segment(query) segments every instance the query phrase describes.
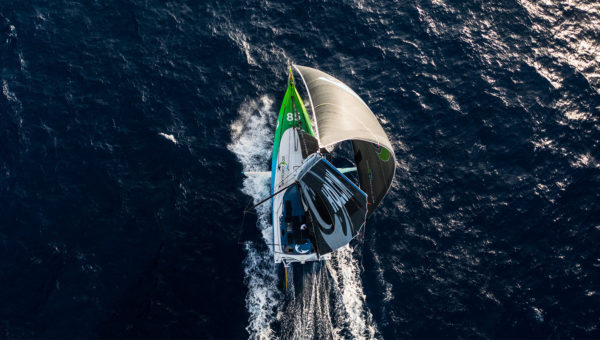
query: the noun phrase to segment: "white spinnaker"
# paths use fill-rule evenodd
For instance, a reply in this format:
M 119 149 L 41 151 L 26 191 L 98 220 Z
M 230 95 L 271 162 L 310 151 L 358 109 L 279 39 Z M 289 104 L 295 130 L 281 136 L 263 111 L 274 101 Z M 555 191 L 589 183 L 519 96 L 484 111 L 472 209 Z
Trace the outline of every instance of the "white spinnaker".
M 330 262 L 305 264 L 301 290 L 295 295 L 291 293 L 285 301 L 279 287 L 278 267 L 274 264 L 272 248 L 245 242 L 246 257 L 244 263 L 245 282 L 248 287 L 246 306 L 250 316 L 246 329 L 251 339 L 311 339 L 316 337 L 323 339 L 373 339 L 380 335 L 365 302 L 365 296 L 360 278 L 360 268 L 351 248 L 346 245 L 333 254 Z M 246 102 L 238 109 L 239 117 L 231 125 L 232 141 L 228 147 L 238 158 L 242 164 L 244 172 L 253 171 L 266 171 L 271 158 L 273 132 L 277 116 L 272 106 L 273 101 L 264 95 L 258 100 Z M 244 179 L 242 192 L 252 197 L 255 203 L 269 194 L 269 176 L 250 176 Z M 271 208 L 269 203 L 257 207 L 257 227 L 261 230 L 266 244 L 272 244 Z M 276 333 L 273 326 L 278 324 L 280 331 Z M 292 291 L 296 287 L 287 287 Z

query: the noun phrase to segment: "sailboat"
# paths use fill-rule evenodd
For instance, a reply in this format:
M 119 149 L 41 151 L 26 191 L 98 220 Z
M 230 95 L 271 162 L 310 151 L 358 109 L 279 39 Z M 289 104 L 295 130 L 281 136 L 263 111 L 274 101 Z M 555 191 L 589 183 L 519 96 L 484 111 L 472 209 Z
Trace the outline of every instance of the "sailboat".
M 364 229 L 366 220 L 376 209 L 390 188 L 395 171 L 395 160 L 392 146 L 384 130 L 373 113 L 361 98 L 343 82 L 324 72 L 307 66 L 290 65 L 287 86 L 278 117 L 273 146 L 271 170 L 271 195 L 264 200 L 270 199 L 272 204 L 273 232 L 272 244 L 275 263 L 282 263 L 286 269 L 291 264 L 330 259 L 332 253 L 351 242 Z M 338 168 L 331 163 L 329 150 L 344 141 L 350 141 L 352 145 L 355 167 Z M 301 97 L 295 85 L 294 71 L 299 74 L 307 94 L 308 104 Z M 359 183 L 354 183 L 347 175 L 355 170 Z M 312 112 L 312 122 L 307 108 Z

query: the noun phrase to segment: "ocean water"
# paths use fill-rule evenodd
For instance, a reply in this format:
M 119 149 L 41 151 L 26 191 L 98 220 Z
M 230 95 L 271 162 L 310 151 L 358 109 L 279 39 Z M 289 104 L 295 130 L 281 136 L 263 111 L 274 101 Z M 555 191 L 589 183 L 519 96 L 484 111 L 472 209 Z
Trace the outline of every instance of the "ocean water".
M 362 338 L 600 338 L 600 3 L 591 0 L 495 1 L 181 1 L 132 0 L 106 1 L 1 1 L 0 6 L 0 338 L 253 338 L 257 339 Z M 367 102 L 390 136 L 397 158 L 397 171 L 390 193 L 367 224 L 365 236 L 338 252 L 330 262 L 294 268 L 292 286 L 285 292 L 281 269 L 273 264 L 269 245 L 269 206 L 261 206 L 255 215 L 241 215 L 244 207 L 269 193 L 268 178 L 245 178 L 240 171 L 268 171 L 273 134 L 280 101 L 285 90 L 287 61 L 320 69 L 344 81 Z

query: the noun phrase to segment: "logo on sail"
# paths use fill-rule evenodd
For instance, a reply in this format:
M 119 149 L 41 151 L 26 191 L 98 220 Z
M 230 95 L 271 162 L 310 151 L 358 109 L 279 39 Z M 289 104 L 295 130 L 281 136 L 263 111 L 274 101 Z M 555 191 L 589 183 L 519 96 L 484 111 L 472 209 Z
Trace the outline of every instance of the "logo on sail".
M 347 235 L 348 231 L 347 227 L 350 222 L 348 214 L 344 207 L 345 203 L 352 198 L 352 192 L 342 183 L 340 179 L 335 176 L 335 174 L 329 171 L 326 171 L 322 179 L 322 186 L 319 190 L 332 210 L 331 212 L 334 218 L 332 225 L 332 228 L 341 227 L 342 234 Z M 312 172 L 310 173 L 318 177 L 316 173 Z

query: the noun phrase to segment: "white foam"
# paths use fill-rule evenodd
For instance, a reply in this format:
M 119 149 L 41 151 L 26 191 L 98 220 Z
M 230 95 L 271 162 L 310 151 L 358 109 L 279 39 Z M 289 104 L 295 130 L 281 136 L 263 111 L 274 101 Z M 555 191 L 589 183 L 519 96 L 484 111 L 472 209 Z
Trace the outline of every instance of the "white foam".
M 305 264 L 302 287 L 298 294 L 285 305 L 280 313 L 281 319 L 282 339 L 305 339 L 320 338 L 344 339 L 348 338 L 357 339 L 373 339 L 380 336 L 371 314 L 365 304 L 365 297 L 360 276 L 360 268 L 351 248 L 346 246 L 333 253 L 330 261 L 321 263 Z
M 533 312 L 535 319 L 540 323 L 542 323 L 544 320 L 544 311 L 540 308 L 534 307 L 532 306 L 531 308 Z
M 248 287 L 248 293 L 246 297 L 246 307 L 250 315 L 249 321 L 246 329 L 251 339 L 272 339 L 276 337 L 271 326 L 272 321 L 276 319 L 276 310 L 281 300 L 281 295 L 277 287 L 278 277 L 274 262 L 272 260 L 272 255 L 267 251 L 261 251 L 251 242 L 247 242 L 245 248 L 247 256 L 244 261 L 244 266 L 245 282 Z
M 13 110 L 12 115 L 13 113 L 14 122 L 18 125 L 19 129 L 23 123 L 23 119 L 20 114 L 23 108 L 22 104 L 15 94 L 15 93 L 10 90 L 7 80 L 2 79 L 2 93 L 9 103 Z
M 360 268 L 358 262 L 353 255 L 353 249 L 349 246 L 345 246 L 333 254 L 331 262 L 327 264 L 327 268 L 336 286 L 340 288 L 342 302 L 343 314 L 347 316 L 346 320 L 348 329 L 354 339 L 375 339 L 378 334 L 377 328 L 373 320 L 372 314 L 365 305 L 366 296 L 363 291 L 362 282 L 360 278 Z M 340 333 L 339 329 L 336 333 Z
M 294 296 L 280 313 L 281 317 L 282 338 L 287 339 L 340 338 L 335 329 L 334 322 L 338 319 L 335 308 L 331 308 L 330 303 L 331 297 L 334 293 L 331 279 L 323 265 L 318 263 L 305 264 L 304 270 L 303 283 L 298 295 Z
M 174 136 L 175 135 L 169 134 L 165 134 L 167 133 L 160 132 L 159 135 L 160 135 L 166 139 L 176 144 L 178 143 Z
M 9 102 L 13 102 L 14 103 L 18 101 L 18 100 L 15 94 L 9 90 L 8 84 L 6 80 L 3 79 L 2 82 L 2 92 L 5 97 Z
M 571 166 L 575 168 L 600 168 L 600 162 L 599 162 L 588 152 L 589 153 L 579 154 L 574 154 L 573 157 L 574 158 L 571 162 Z
M 380 286 L 383 288 L 383 303 L 388 303 L 394 299 L 393 292 L 393 285 L 389 282 L 385 280 L 384 273 L 384 269 L 380 258 L 374 251 L 373 253 L 374 261 L 376 264 L 377 275 Z M 402 274 L 405 270 L 401 269 L 396 272 Z
M 277 287 L 278 283 L 277 269 L 273 260 L 273 255 L 270 247 L 260 247 L 251 242 L 245 244 L 246 256 L 244 263 L 245 282 L 248 287 L 248 292 L 246 298 L 246 307 L 250 315 L 247 328 L 250 339 L 273 339 L 275 335 L 271 325 L 273 321 L 277 319 L 277 310 L 282 300 L 280 292 Z M 272 100 L 264 96 L 257 100 L 246 102 L 239 108 L 239 118 L 232 123 L 231 128 L 232 142 L 227 146 L 241 162 L 244 171 L 267 171 L 271 155 L 273 123 L 277 118 L 272 108 Z M 255 203 L 269 194 L 269 182 L 267 176 L 252 176 L 245 179 L 243 183 L 242 192 L 252 197 Z M 266 244 L 272 244 L 272 231 L 270 227 L 270 207 L 268 203 L 257 207 L 257 227 L 261 230 Z

